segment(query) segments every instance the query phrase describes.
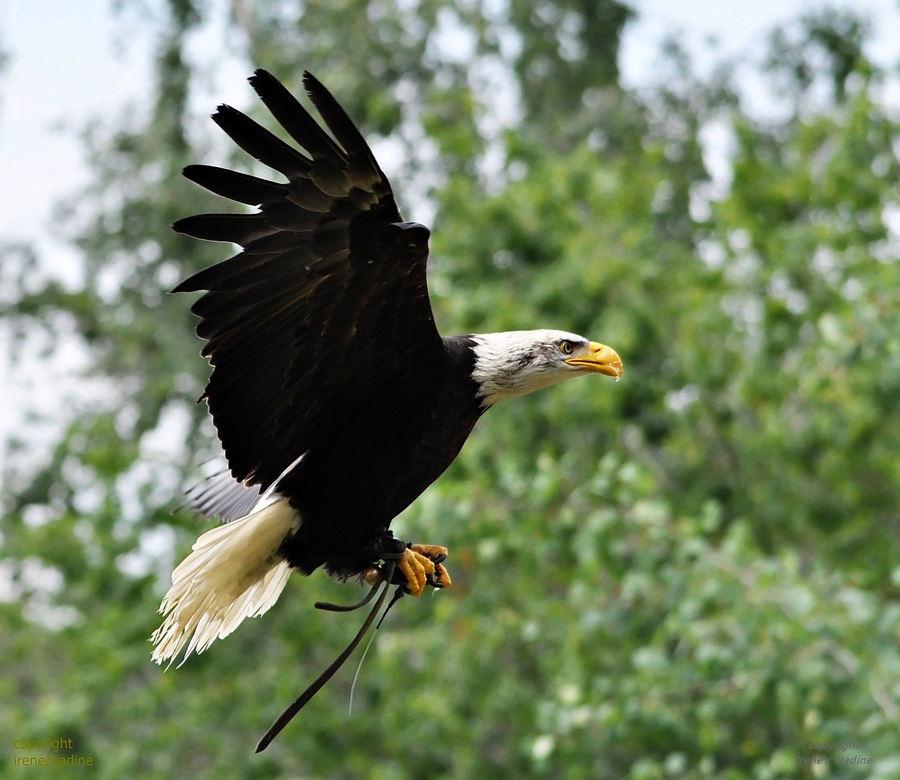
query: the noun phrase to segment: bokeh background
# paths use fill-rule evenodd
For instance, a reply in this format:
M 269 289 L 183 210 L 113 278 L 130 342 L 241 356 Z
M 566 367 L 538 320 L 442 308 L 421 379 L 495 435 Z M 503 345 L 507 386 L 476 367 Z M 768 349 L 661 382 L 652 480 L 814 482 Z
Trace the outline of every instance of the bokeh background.
M 900 13 L 894 3 L 732 5 L 569 0 L 467 2 L 438 0 L 48 2 L 7 3 L 0 19 L 0 145 L 4 222 L 0 244 L 2 524 L 0 528 L 0 776 L 48 773 L 13 761 L 37 755 L 15 741 L 72 739 L 72 748 L 43 754 L 91 756 L 95 766 L 57 770 L 64 776 L 175 778 L 900 778 L 900 79 Z M 395 607 L 369 651 L 348 713 L 353 660 L 262 756 L 252 754 L 257 737 L 353 635 L 361 617 L 317 612 L 313 600 L 354 601 L 361 592 L 317 575 L 293 579 L 273 610 L 175 671 L 151 665 L 149 640 L 171 569 L 206 525 L 174 507 L 219 448 L 197 399 L 207 378 L 186 296 L 165 295 L 180 278 L 227 255 L 229 248 L 186 240 L 168 229 L 180 216 L 225 206 L 178 176 L 186 163 L 232 164 L 265 174 L 224 139 L 207 115 L 223 100 L 266 120 L 244 79 L 257 66 L 269 68 L 297 92 L 304 67 L 326 82 L 367 134 L 392 181 L 405 216 L 434 227 L 430 283 L 438 321 L 444 333 L 557 326 L 614 345 L 627 365 L 623 382 L 579 380 L 492 410 L 449 472 L 395 523 L 400 536 L 449 545 L 454 589 Z

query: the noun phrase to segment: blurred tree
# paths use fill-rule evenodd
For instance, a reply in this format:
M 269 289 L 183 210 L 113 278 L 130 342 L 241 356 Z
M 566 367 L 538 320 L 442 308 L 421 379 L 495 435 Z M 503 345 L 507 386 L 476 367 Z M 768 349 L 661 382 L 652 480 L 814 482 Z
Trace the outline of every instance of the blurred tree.
M 745 110 L 728 67 L 701 82 L 678 46 L 668 45 L 659 86 L 633 93 L 618 83 L 617 48 L 631 9 L 620 3 L 282 2 L 233 2 L 227 30 L 247 40 L 247 63 L 270 68 L 296 89 L 303 66 L 319 74 L 382 150 L 407 219 L 435 211 L 431 284 L 444 332 L 558 325 L 613 344 L 626 360 L 626 378 L 616 387 L 573 383 L 491 412 L 449 473 L 399 520 L 402 533 L 451 545 L 455 588 L 435 599 L 399 605 L 377 637 L 357 685 L 353 717 L 346 716 L 350 672 L 340 675 L 263 756 L 251 754 L 255 738 L 349 637 L 359 619 L 315 613 L 313 599 L 349 600 L 347 589 L 319 575 L 295 582 L 272 612 L 175 672 L 150 665 L 148 638 L 170 569 L 197 534 L 197 521 L 169 511 L 197 462 L 217 452 L 211 428 L 194 401 L 206 380 L 185 298 L 163 295 L 184 275 L 224 257 L 222 247 L 197 245 L 169 232 L 171 221 L 215 205 L 176 174 L 186 162 L 222 163 L 228 153 L 192 110 L 209 111 L 216 96 L 195 94 L 216 62 L 195 66 L 194 38 L 215 23 L 215 6 L 183 0 L 158 1 L 141 18 L 158 39 L 154 94 L 113 129 L 93 127 L 87 135 L 96 183 L 61 214 L 82 257 L 84 284 L 73 290 L 48 277 L 27 247 L 4 253 L 2 313 L 22 359 L 36 337 L 89 356 L 81 387 L 59 391 L 65 430 L 44 464 L 29 463 L 27 441 L 15 442 L 4 482 L 1 571 L 16 599 L 3 604 L 0 728 L 25 738 L 71 737 L 104 777 L 172 776 L 707 778 L 895 777 L 900 775 L 900 629 L 898 547 L 900 327 L 895 119 L 883 95 L 891 75 L 866 58 L 867 25 L 853 15 L 826 13 L 802 19 L 775 35 L 765 67 L 777 88 L 783 118 L 764 121 Z M 710 126 L 726 129 L 732 142 L 730 182 L 710 184 L 703 138 Z M 856 743 L 841 755 L 873 758 L 872 765 L 804 765 L 811 743 Z
M 803 57 L 831 64 L 830 70 L 819 70 L 817 79 L 830 85 L 830 99 L 814 114 L 802 107 L 814 86 L 792 60 L 770 59 L 769 69 L 783 68 L 781 83 L 786 85 L 788 73 L 796 73 L 789 120 L 768 126 L 738 115 L 733 122 L 736 144 L 731 193 L 713 206 L 712 233 L 721 254 L 722 306 L 730 321 L 735 348 L 721 385 L 705 384 L 686 416 L 688 439 L 699 429 L 716 431 L 717 446 L 684 471 L 685 460 L 678 455 L 667 463 L 689 489 L 681 494 L 694 502 L 712 494 L 723 498 L 731 514 L 748 518 L 768 551 L 787 540 L 806 548 L 809 533 L 820 537 L 809 553 L 830 555 L 836 563 L 850 563 L 873 584 L 888 581 L 900 553 L 900 516 L 897 512 L 897 488 L 900 483 L 900 431 L 893 408 L 900 386 L 900 301 L 896 258 L 898 239 L 895 211 L 898 200 L 897 120 L 879 98 L 886 78 L 862 55 L 861 23 L 840 14 L 804 19 L 809 32 Z M 681 340 L 694 349 L 703 342 L 694 338 Z

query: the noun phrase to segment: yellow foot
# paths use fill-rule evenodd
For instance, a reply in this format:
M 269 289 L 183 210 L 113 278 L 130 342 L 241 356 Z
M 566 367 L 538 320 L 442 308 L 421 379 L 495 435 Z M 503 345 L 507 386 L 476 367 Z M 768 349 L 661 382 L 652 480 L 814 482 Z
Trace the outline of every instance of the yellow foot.
M 412 544 L 404 552 L 402 556 L 397 562 L 397 567 L 407 581 L 407 588 L 411 596 L 419 597 L 427 585 L 437 588 L 451 587 L 452 581 L 443 563 L 448 554 L 447 548 L 441 546 L 425 544 Z

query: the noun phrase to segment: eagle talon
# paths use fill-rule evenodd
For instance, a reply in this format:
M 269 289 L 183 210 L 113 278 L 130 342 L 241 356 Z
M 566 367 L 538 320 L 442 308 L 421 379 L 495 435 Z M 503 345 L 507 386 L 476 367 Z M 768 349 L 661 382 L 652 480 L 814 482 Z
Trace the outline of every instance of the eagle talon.
M 428 584 L 437 589 L 447 588 L 452 586 L 452 581 L 445 567 L 439 562 L 435 562 L 435 574 L 428 578 Z
M 397 571 L 401 579 L 401 586 L 405 577 L 405 587 L 409 594 L 415 597 L 420 597 L 427 585 L 436 588 L 445 588 L 450 586 L 452 581 L 442 563 L 448 556 L 447 548 L 437 545 L 409 543 L 397 563 Z

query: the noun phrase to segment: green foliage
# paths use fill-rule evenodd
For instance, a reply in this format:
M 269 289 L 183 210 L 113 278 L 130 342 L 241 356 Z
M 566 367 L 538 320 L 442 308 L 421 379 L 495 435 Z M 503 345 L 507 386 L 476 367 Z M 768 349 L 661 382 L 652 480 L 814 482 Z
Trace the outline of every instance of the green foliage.
M 889 76 L 866 57 L 868 26 L 855 16 L 828 12 L 800 20 L 774 36 L 765 67 L 775 84 L 782 119 L 764 121 L 746 111 L 728 69 L 698 81 L 684 52 L 669 45 L 665 83 L 637 94 L 620 86 L 615 57 L 629 9 L 618 3 L 306 3 L 235 4 L 229 30 L 244 32 L 254 66 L 269 67 L 296 88 L 303 66 L 319 74 L 369 133 L 392 138 L 405 155 L 393 182 L 407 218 L 417 219 L 415 193 L 434 210 L 432 301 L 444 332 L 558 326 L 612 344 L 626 362 L 622 383 L 580 380 L 490 411 L 455 465 L 394 524 L 400 536 L 449 545 L 454 588 L 417 603 L 404 598 L 379 632 L 362 668 L 348 716 L 352 661 L 262 756 L 251 754 L 258 735 L 355 633 L 360 618 L 316 612 L 313 600 L 351 601 L 358 593 L 321 575 L 294 579 L 276 607 L 184 666 L 164 673 L 149 662 L 149 638 L 167 577 L 202 528 L 172 506 L 216 444 L 197 398 L 208 371 L 190 334 L 189 300 L 162 294 L 184 275 L 224 257 L 222 248 L 187 241 L 169 231 L 171 221 L 216 205 L 176 175 L 185 162 L 210 162 L 207 129 L 190 112 L 199 77 L 188 51 L 192 35 L 213 22 L 205 3 L 157 3 L 157 80 L 146 110 L 125 114 L 119 126 L 88 131 L 96 183 L 61 216 L 81 256 L 84 285 L 73 290 L 42 276 L 40 259 L 26 247 L 4 247 L 0 309 L 20 363 L 41 339 L 89 356 L 80 389 L 60 389 L 59 435 L 40 464 L 28 438 L 13 443 L 4 485 L 0 576 L 15 599 L 3 605 L 0 731 L 27 739 L 72 738 L 100 777 L 268 777 L 889 778 L 900 775 L 900 524 L 900 430 L 895 409 L 900 390 L 897 119 L 883 99 Z M 730 136 L 729 181 L 710 182 L 703 133 L 714 125 Z M 872 758 L 873 764 L 837 764 L 837 756 Z

